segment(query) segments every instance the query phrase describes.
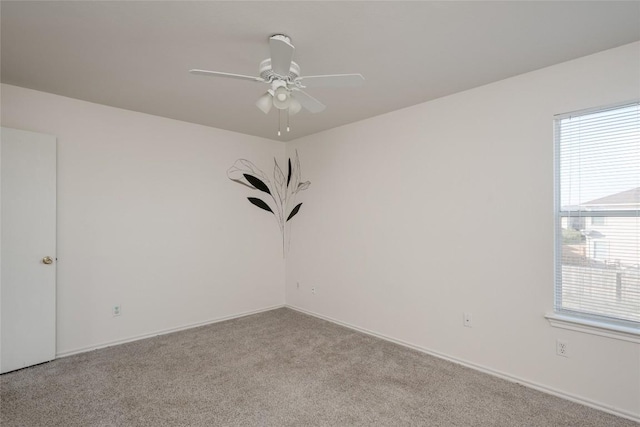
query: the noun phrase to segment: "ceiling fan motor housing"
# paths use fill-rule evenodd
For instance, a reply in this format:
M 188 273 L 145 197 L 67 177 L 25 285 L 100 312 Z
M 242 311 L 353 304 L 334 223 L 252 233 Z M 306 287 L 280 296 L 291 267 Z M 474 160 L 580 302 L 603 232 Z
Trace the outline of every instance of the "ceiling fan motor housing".
M 295 79 L 299 78 L 301 73 L 299 65 L 295 62 L 291 61 L 290 69 L 289 70 L 289 74 L 285 76 L 278 75 L 272 70 L 271 63 L 271 59 L 269 58 L 264 60 L 260 63 L 259 68 L 260 77 L 266 81 L 270 82 L 274 80 L 284 80 L 292 83 Z

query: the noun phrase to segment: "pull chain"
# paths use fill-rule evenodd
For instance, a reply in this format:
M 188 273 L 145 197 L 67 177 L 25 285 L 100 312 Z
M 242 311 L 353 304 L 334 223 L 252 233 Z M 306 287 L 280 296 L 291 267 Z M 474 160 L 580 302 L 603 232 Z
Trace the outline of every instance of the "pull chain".
M 277 135 L 280 136 L 281 136 L 281 129 L 280 131 L 281 123 L 281 111 L 279 108 L 278 113 L 279 116 L 278 121 L 278 131 Z

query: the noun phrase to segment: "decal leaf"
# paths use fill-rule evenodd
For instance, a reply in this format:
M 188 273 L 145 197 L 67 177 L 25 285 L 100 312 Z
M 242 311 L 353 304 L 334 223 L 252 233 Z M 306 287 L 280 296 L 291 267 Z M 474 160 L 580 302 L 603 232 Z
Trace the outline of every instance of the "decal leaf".
M 277 184 L 281 186 L 284 184 L 284 175 L 281 169 L 278 164 L 276 159 L 274 159 L 274 165 L 275 163 L 274 170 L 274 176 Z
M 249 197 L 248 198 L 249 202 L 258 207 L 262 209 L 270 212 L 273 213 L 272 209 L 262 200 L 257 198 Z
M 295 194 L 298 190 L 298 186 L 300 182 L 299 165 L 298 154 L 296 150 L 296 156 L 292 163 L 290 158 L 291 165 L 290 174 L 291 174 L 291 178 L 290 182 L 291 186 L 291 194 Z
M 299 183 L 301 180 L 301 169 L 299 155 L 297 149 L 296 151 L 295 170 L 296 177 L 296 181 Z
M 310 186 L 310 182 L 308 181 L 304 182 L 299 183 L 297 191 L 301 191 L 305 190 Z
M 288 217 L 286 221 L 288 221 L 296 215 L 300 209 L 302 203 L 300 203 L 294 207 Z
M 291 160 L 289 157 L 288 162 L 288 173 L 287 182 L 287 186 L 288 188 L 291 180 L 292 174 L 292 167 Z
M 264 173 L 251 162 L 245 159 L 238 159 L 230 169 L 227 172 L 229 179 L 246 186 L 252 189 L 256 188 L 245 179 L 245 173 L 259 178 L 264 182 L 268 184 L 269 180 Z
M 276 159 L 274 157 L 274 176 L 276 185 L 275 186 L 276 191 L 281 202 L 281 204 L 286 196 L 285 178 L 283 173 Z
M 257 189 L 266 193 L 271 194 L 270 190 L 264 182 L 258 178 L 254 176 L 247 174 L 243 174 L 246 180 Z

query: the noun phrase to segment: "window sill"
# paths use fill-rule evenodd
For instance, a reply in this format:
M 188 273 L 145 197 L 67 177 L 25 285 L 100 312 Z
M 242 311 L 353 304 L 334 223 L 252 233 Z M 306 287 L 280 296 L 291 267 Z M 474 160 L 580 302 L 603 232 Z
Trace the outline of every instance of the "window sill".
M 581 332 L 635 343 L 640 343 L 640 329 L 631 327 L 619 326 L 597 321 L 584 319 L 556 313 L 551 313 L 545 315 L 551 326 L 559 328 Z

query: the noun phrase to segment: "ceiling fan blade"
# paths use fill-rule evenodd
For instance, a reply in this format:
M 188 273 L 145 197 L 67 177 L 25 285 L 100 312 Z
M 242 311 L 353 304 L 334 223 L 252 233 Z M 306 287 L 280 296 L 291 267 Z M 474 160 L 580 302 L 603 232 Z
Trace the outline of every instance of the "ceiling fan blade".
M 299 89 L 294 89 L 291 96 L 298 100 L 302 106 L 312 113 L 318 113 L 323 111 L 326 107 L 325 105 L 305 92 Z
M 243 75 L 229 73 L 212 71 L 196 69 L 192 69 L 188 71 L 193 74 L 200 75 L 212 76 L 232 78 L 236 79 L 256 81 L 259 82 L 264 82 L 265 80 L 260 77 L 255 77 Z
M 290 42 L 288 37 L 281 35 L 276 35 L 271 37 L 269 41 L 271 56 L 271 67 L 273 72 L 281 76 L 288 76 L 289 74 L 294 51 L 294 47 Z
M 301 77 L 296 79 L 296 82 L 300 82 L 303 86 L 308 88 L 321 87 L 351 87 L 362 86 L 364 83 L 364 77 L 360 74 L 337 74 L 335 75 L 329 75 L 307 76 Z

